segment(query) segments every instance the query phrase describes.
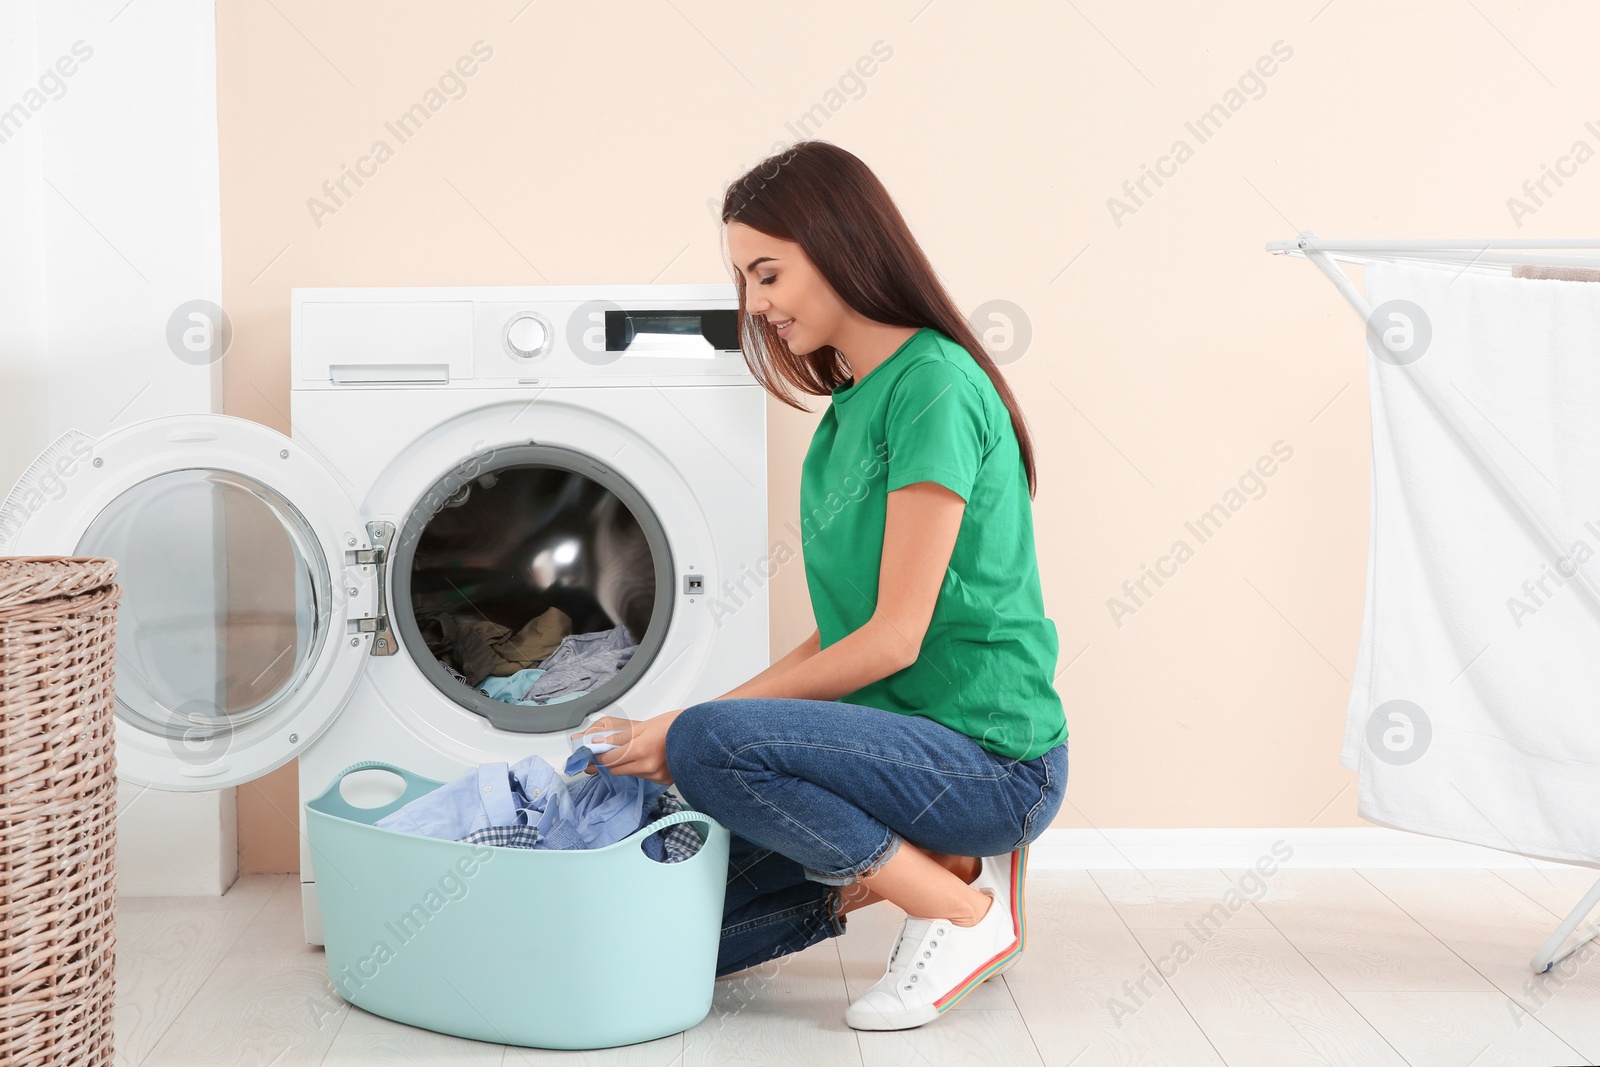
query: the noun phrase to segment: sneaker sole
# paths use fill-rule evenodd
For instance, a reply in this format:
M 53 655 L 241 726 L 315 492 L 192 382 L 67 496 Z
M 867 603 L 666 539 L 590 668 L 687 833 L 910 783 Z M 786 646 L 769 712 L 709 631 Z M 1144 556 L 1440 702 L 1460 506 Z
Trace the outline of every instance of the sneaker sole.
M 1015 965 L 1025 947 L 1026 934 L 1025 913 L 1025 892 L 1026 860 L 1028 845 L 1012 852 L 1011 881 L 1013 889 L 1011 904 L 1016 942 L 1013 950 L 988 976 L 1002 973 Z
M 851 1028 L 865 1030 L 893 1030 L 913 1028 L 938 1018 L 984 981 L 1009 969 L 1022 954 L 1025 938 L 1024 891 L 1027 845 L 1012 854 L 1012 879 L 1013 891 L 1011 903 L 1016 940 L 1010 947 L 978 968 L 960 985 L 933 1003 L 916 1010 L 888 1015 L 884 1013 L 846 1009 L 846 1022 Z
M 922 1025 L 939 1017 L 941 1010 L 930 1005 L 913 1012 L 900 1013 L 890 1016 L 874 1012 L 862 1012 L 852 1008 L 846 1010 L 845 1017 L 848 1026 L 855 1030 L 886 1031 L 907 1029 Z

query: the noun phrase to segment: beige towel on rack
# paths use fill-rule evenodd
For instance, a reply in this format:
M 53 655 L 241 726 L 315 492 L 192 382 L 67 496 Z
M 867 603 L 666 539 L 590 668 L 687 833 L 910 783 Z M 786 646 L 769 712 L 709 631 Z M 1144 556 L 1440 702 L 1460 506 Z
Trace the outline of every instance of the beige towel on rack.
M 1513 268 L 1512 275 L 1517 278 L 1549 280 L 1600 282 L 1600 267 L 1587 267 L 1534 264 L 1518 264 Z

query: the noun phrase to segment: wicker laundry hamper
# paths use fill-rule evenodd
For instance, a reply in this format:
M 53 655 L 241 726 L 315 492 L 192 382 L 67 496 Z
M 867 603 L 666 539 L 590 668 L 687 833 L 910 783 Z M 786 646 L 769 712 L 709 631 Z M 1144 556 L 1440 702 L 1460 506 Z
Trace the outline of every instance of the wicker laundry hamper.
M 114 617 L 120 596 L 115 561 L 101 558 L 0 557 L 0 1063 L 12 1067 L 113 1064 L 115 849 L 116 795 L 113 744 Z

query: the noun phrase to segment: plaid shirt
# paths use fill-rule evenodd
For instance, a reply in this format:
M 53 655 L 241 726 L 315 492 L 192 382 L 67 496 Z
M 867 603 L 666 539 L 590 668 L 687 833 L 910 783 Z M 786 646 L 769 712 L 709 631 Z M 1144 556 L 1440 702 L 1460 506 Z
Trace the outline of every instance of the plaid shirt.
M 664 850 L 664 857 L 651 856 L 664 862 L 677 862 L 691 857 L 697 853 L 703 843 L 700 832 L 693 822 L 684 822 L 669 827 L 646 838 L 646 851 L 650 853 L 650 847 L 659 838 Z M 675 794 L 669 791 L 659 797 L 650 821 L 687 809 L 687 805 Z
M 536 848 L 540 839 L 538 828 L 534 826 L 507 825 L 489 827 L 472 832 L 458 840 L 468 843 L 478 843 L 503 847 L 531 849 Z

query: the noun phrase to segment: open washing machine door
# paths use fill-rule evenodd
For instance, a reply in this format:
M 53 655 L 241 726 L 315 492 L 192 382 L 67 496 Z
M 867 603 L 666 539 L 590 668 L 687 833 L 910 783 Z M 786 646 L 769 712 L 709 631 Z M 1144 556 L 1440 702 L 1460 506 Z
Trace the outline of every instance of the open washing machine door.
M 25 555 L 101 556 L 117 560 L 122 596 L 117 617 L 115 674 L 117 775 L 137 784 L 182 791 L 219 789 L 253 780 L 293 759 L 322 732 L 348 701 L 375 641 L 386 641 L 376 567 L 387 547 L 381 527 L 369 532 L 333 472 L 298 443 L 262 425 L 234 417 L 196 414 L 165 417 L 133 424 L 96 439 L 71 430 L 34 461 L 0 509 L 0 553 Z

